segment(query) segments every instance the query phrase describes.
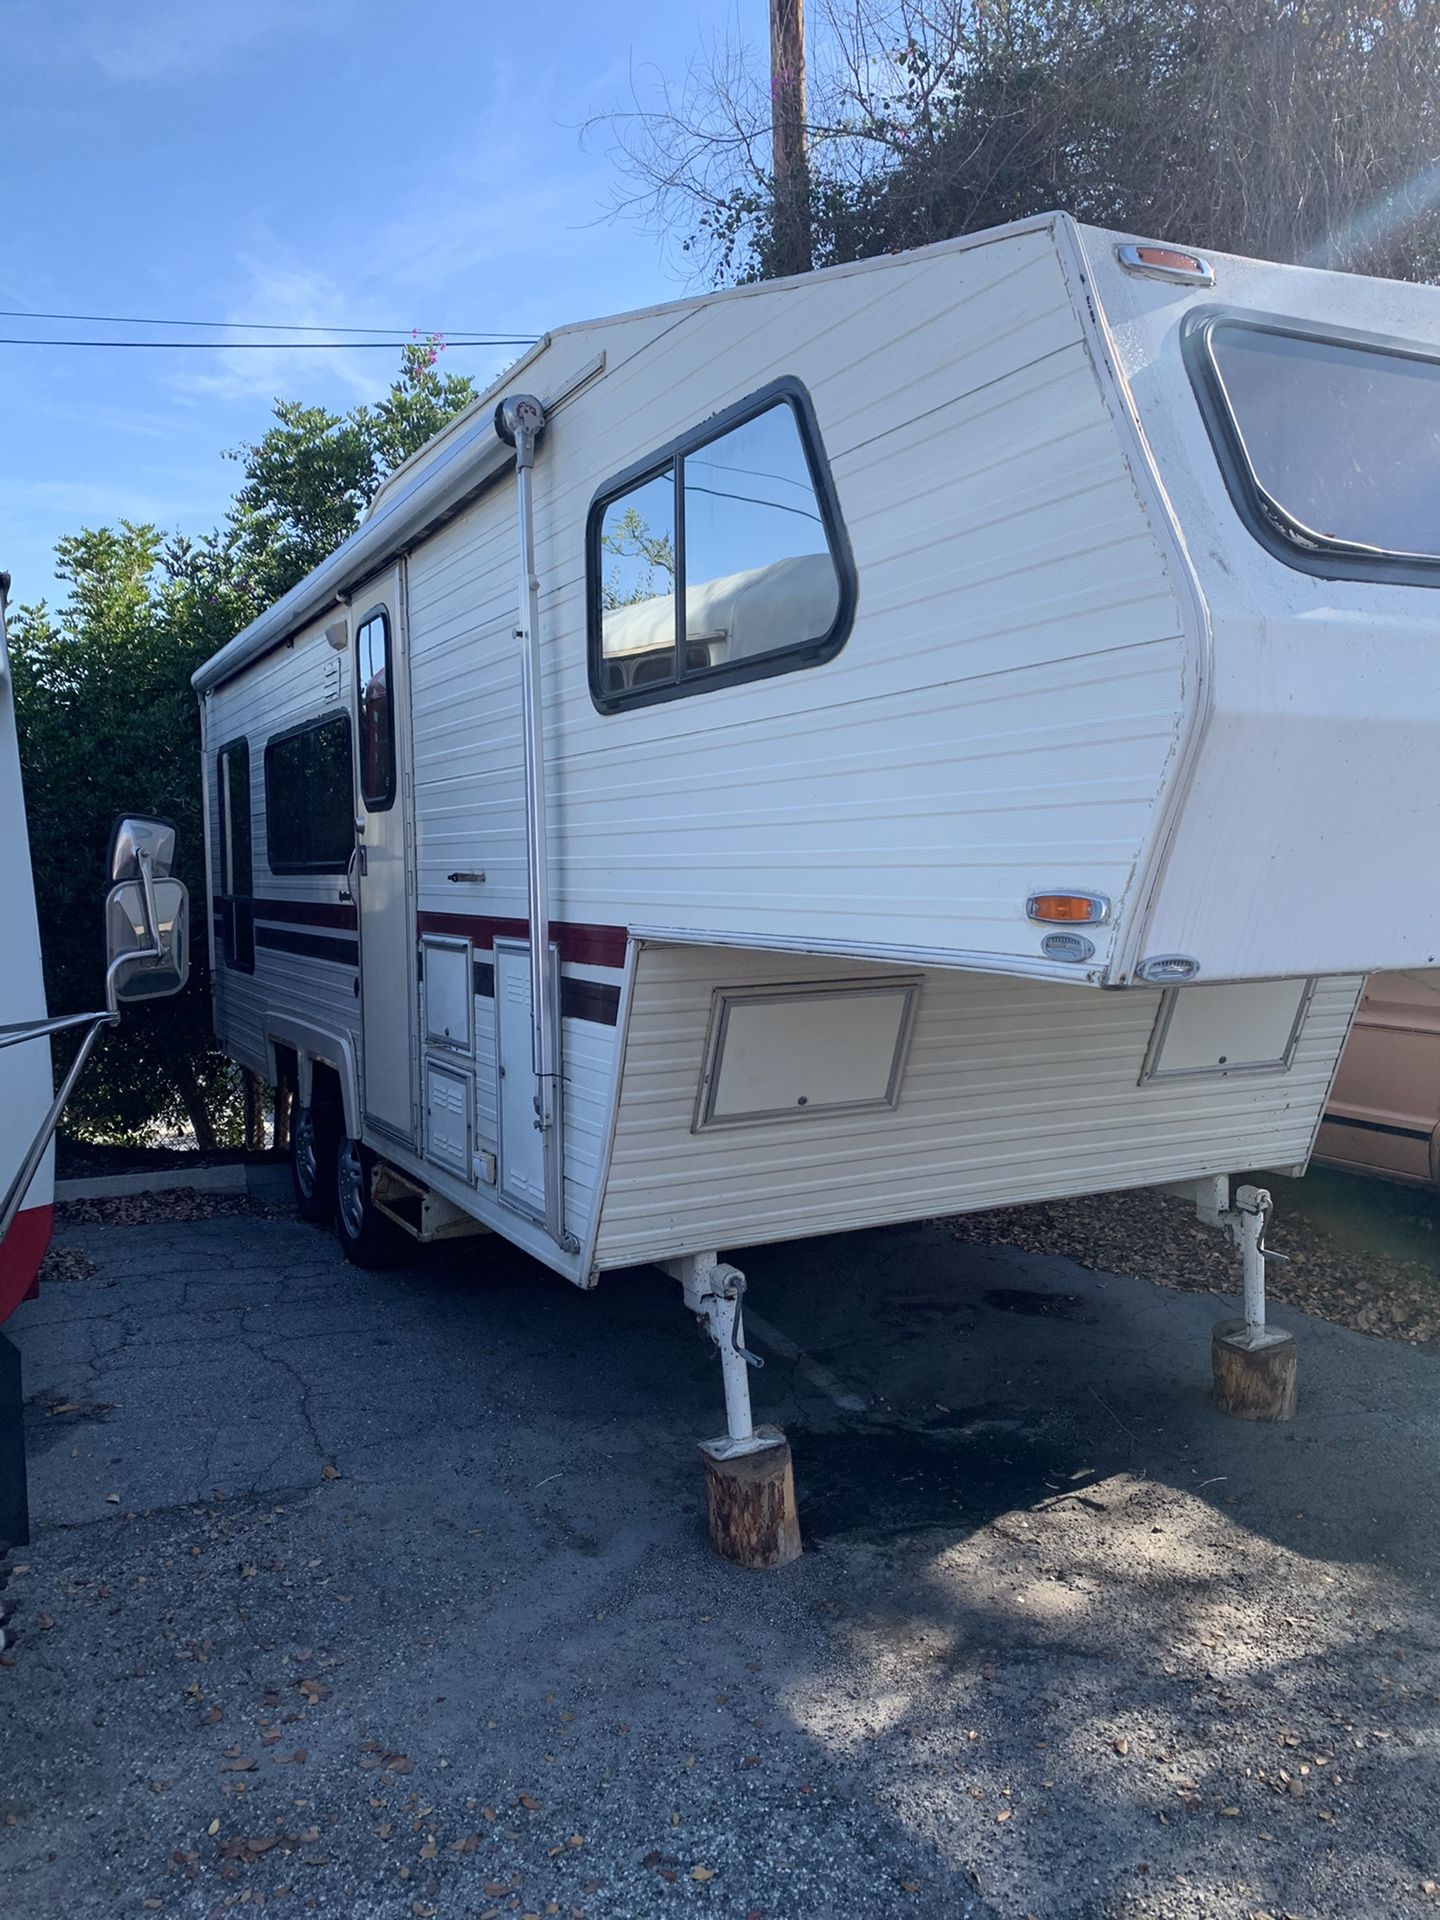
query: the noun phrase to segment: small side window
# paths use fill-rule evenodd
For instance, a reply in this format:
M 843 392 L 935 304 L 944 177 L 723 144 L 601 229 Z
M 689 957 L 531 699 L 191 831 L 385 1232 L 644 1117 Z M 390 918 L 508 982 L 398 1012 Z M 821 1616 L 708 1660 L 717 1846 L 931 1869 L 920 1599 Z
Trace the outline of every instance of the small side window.
M 378 608 L 361 623 L 356 638 L 358 727 L 360 748 L 361 796 L 367 811 L 384 811 L 393 804 L 395 796 L 395 726 L 392 683 L 390 622 L 385 608 Z
M 355 844 L 353 764 L 349 721 L 341 713 L 272 738 L 265 748 L 265 797 L 268 864 L 273 873 L 346 872 Z
M 854 601 L 854 569 L 807 397 L 796 382 L 783 380 L 684 437 L 600 493 L 590 512 L 590 691 L 603 712 L 820 663 L 838 651 L 848 633 Z
M 232 969 L 249 972 L 254 970 L 254 918 L 250 758 L 248 742 L 240 739 L 222 748 L 217 757 L 219 883 L 216 894 L 218 925 L 225 964 Z

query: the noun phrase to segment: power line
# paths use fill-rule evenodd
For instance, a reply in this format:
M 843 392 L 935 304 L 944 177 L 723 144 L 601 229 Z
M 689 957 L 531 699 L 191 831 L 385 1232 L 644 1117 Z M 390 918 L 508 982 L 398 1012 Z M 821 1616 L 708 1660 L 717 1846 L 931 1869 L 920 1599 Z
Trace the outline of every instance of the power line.
M 172 326 L 194 329 L 233 329 L 243 332 L 295 332 L 346 335 L 388 335 L 407 338 L 445 337 L 443 330 L 381 327 L 354 327 L 293 323 L 261 323 L 124 316 L 0 309 L 0 318 L 17 318 L 131 326 Z M 503 336 L 504 342 L 526 343 L 536 336 Z
M 215 353 L 243 350 L 276 351 L 347 351 L 380 348 L 393 353 L 399 342 L 395 340 L 251 341 L 138 340 L 19 337 L 0 337 L 0 346 L 17 345 L 68 348 L 199 350 Z M 444 342 L 447 349 L 474 347 L 518 347 L 534 344 L 535 336 L 520 337 L 462 337 Z

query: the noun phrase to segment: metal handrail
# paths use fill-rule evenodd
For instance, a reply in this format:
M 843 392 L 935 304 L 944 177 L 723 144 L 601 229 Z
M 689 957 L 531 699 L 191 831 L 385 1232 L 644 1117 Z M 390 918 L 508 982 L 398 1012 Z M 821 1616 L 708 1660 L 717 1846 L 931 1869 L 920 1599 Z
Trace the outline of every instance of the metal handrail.
M 0 1049 L 98 1020 L 107 1020 L 111 1017 L 108 1011 L 103 1013 L 86 1013 L 11 1024 L 0 1026 Z
M 9 1185 L 0 1208 L 0 1245 L 5 1239 L 53 1135 L 70 1096 L 90 1056 L 102 1027 L 119 1024 L 120 1014 L 117 986 L 119 971 L 137 959 L 162 959 L 165 952 L 154 895 L 149 853 L 142 848 L 136 858 L 150 946 L 114 956 L 108 964 L 105 979 L 106 1012 L 72 1016 L 0 1028 L 0 1045 L 9 1045 L 89 1022 L 89 1029 L 82 1040 L 41 1125 Z
M 91 1023 L 38 1131 L 8 1188 L 0 1212 L 0 1245 L 4 1241 L 48 1146 L 71 1094 L 89 1058 L 102 1027 L 118 1023 L 120 1015 L 117 1011 L 88 1016 Z

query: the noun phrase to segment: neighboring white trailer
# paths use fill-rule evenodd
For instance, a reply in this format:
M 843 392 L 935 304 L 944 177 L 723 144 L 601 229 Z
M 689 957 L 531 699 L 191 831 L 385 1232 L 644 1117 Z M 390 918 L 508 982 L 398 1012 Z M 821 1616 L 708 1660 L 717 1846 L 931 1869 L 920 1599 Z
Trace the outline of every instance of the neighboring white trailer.
M 556 331 L 386 483 L 357 534 L 194 676 L 204 715 L 218 1036 L 238 1061 L 298 1088 L 297 1187 L 307 1211 L 327 1215 L 337 1167 L 340 1235 L 353 1255 L 375 1257 L 393 1221 L 427 1237 L 476 1224 L 500 1232 L 582 1286 L 621 1264 L 670 1262 L 733 1356 L 738 1283 L 718 1249 L 1009 1202 L 1180 1181 L 1251 1250 L 1248 1345 L 1268 1348 L 1259 1283 L 1266 1202 L 1217 1192 L 1215 1178 L 1246 1167 L 1304 1168 L 1364 973 L 1435 962 L 1440 916 L 1426 891 L 1440 815 L 1433 765 L 1440 720 L 1432 587 L 1440 581 L 1440 296 L 1433 290 L 1161 248 L 1052 215 L 908 254 Z M 748 1445 L 742 1367 L 730 1366 L 732 1432 Z
M 0 967 L 0 1325 L 34 1292 L 52 1231 L 54 1130 L 103 1030 L 119 1020 L 122 1003 L 171 995 L 184 986 L 188 972 L 188 904 L 185 886 L 169 877 L 176 833 L 167 823 L 138 815 L 116 820 L 109 855 L 110 886 L 104 910 L 105 984 L 105 1011 L 47 1018 L 40 941 L 22 785 L 15 699 L 5 622 L 11 575 L 0 571 Z M 0 1335 L 0 1551 L 29 1539 L 20 1358 L 9 1338 Z M 58 1089 L 52 1085 L 50 1035 L 68 1029 L 83 1029 Z
M 0 574 L 0 824 L 0 897 L 5 918 L 0 944 L 0 1030 L 45 1024 L 46 1013 L 40 949 L 21 774 L 13 687 L 4 629 L 4 605 L 10 577 Z M 4 1194 L 18 1174 L 43 1121 L 53 1094 L 48 1036 L 43 1031 L 23 1045 L 0 1046 L 0 1196 Z M 53 1151 L 48 1145 L 24 1191 L 17 1195 L 12 1218 L 0 1239 L 0 1324 L 32 1290 L 51 1235 L 53 1208 Z

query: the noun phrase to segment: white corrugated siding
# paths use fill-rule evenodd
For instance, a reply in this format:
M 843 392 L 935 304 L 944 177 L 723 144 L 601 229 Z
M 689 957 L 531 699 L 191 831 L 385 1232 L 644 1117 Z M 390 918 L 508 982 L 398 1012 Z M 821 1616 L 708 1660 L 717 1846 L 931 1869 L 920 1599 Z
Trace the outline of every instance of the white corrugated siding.
M 212 859 L 218 876 L 218 822 L 214 819 L 217 751 L 243 736 L 249 743 L 252 808 L 253 884 L 256 898 L 332 904 L 338 900 L 343 877 L 333 874 L 272 874 L 268 868 L 264 781 L 264 750 L 267 739 L 307 720 L 347 712 L 348 662 L 339 662 L 317 627 L 278 649 L 211 694 L 206 707 L 206 804 L 212 815 Z M 331 961 L 266 949 L 257 943 L 253 975 L 227 967 L 217 935 L 214 985 L 215 1029 L 222 1048 L 243 1064 L 262 1074 L 268 1069 L 262 1021 L 267 1013 L 279 1012 L 352 1037 L 359 1058 L 359 1003 L 354 990 L 356 969 Z
M 650 946 L 639 957 L 613 1155 L 601 1219 L 596 1263 L 601 1267 L 1003 1204 L 1045 1199 L 1304 1160 L 1361 983 L 1354 977 L 1319 982 L 1289 1072 L 1137 1084 L 1161 995 L 1144 989 L 1105 993 L 976 973 L 930 971 L 925 977 L 900 1103 L 894 1111 L 797 1119 L 691 1133 L 714 987 L 883 976 L 887 970 L 862 963 Z
M 550 421 L 535 474 L 555 917 L 774 942 L 833 943 L 852 951 L 1039 956 L 1040 930 L 1026 923 L 1023 902 L 1033 888 L 1068 884 L 1110 894 L 1118 910 L 1098 935 L 1102 958 L 1116 935 L 1183 722 L 1186 646 L 1174 590 L 1116 436 L 1049 231 L 596 326 L 564 341 L 567 355 L 604 349 L 607 369 Z M 585 661 L 584 518 L 594 494 L 615 472 L 784 373 L 810 389 L 859 572 L 859 606 L 849 643 L 825 666 L 604 716 L 590 702 Z M 513 488 L 501 485 L 411 555 L 410 577 L 421 908 L 522 917 L 525 906 Z M 488 874 L 482 897 L 458 901 L 443 875 L 475 867 Z M 555 346 L 525 376 L 539 391 Z

